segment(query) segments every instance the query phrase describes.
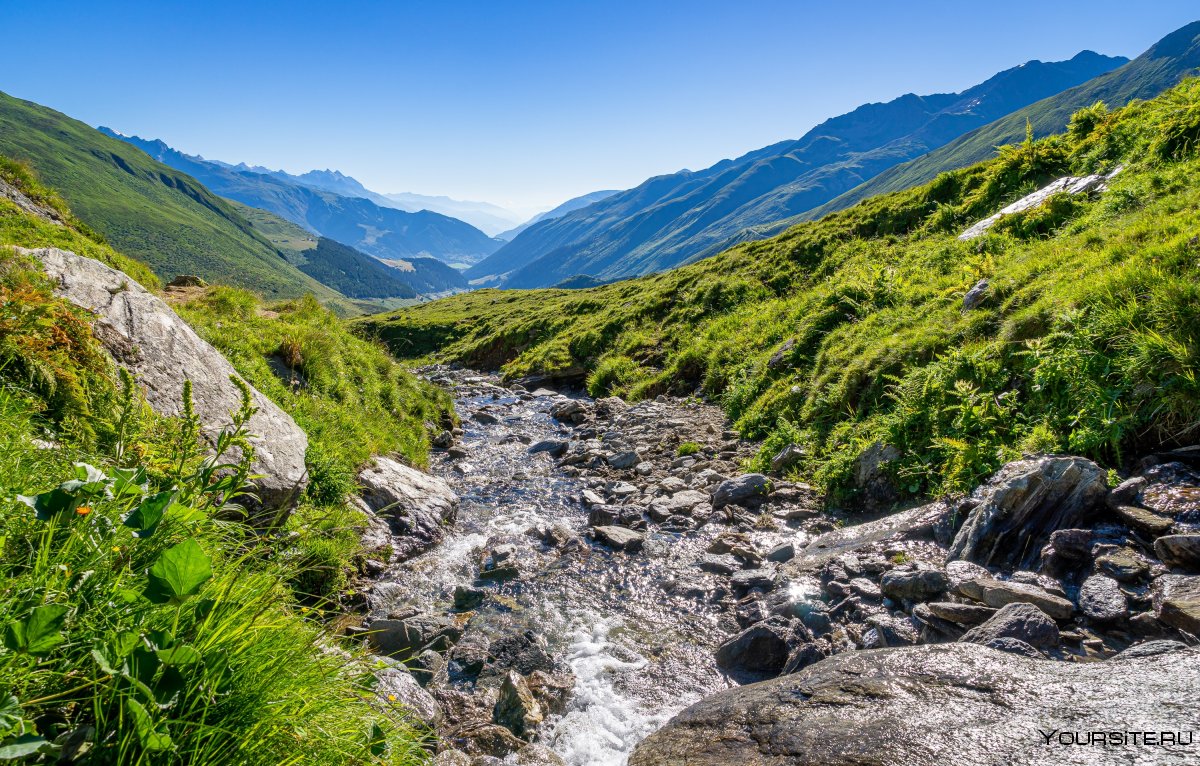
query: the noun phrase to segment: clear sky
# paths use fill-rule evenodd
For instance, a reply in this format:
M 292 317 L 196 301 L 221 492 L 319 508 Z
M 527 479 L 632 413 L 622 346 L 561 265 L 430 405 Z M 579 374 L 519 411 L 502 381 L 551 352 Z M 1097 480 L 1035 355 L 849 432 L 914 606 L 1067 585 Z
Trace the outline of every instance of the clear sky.
M 0 21 L 5 47 L 0 90 L 50 106 L 91 124 L 165 141 L 184 152 L 296 171 L 337 168 L 379 191 L 442 194 L 530 210 L 597 189 L 630 187 L 653 175 L 698 167 L 803 133 L 828 116 L 910 92 L 957 91 L 1028 59 L 1061 60 L 1085 49 L 1133 57 L 1167 33 L 1200 17 L 1196 0 L 942 2 L 604 1 L 561 2 L 404 2 L 205 0 L 0 0 Z

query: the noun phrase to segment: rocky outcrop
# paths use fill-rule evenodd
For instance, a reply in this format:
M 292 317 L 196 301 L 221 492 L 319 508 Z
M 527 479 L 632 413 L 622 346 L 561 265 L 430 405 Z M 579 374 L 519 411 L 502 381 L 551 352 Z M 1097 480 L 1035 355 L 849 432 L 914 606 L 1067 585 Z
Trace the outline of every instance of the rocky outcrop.
M 1110 748 L 1072 744 L 1092 732 L 1191 732 L 1195 729 L 1194 690 L 1200 679 L 1200 650 L 1175 644 L 1095 663 L 1073 664 L 1031 659 L 966 643 L 840 654 L 782 678 L 717 693 L 685 710 L 634 749 L 629 766 L 783 766 L 793 764 L 821 764 L 825 766 L 932 766 L 951 762 L 959 766 L 1038 766 L 1049 763 L 1129 763 L 1182 764 L 1195 762 L 1196 747 L 1165 747 L 1160 743 Z
M 373 463 L 358 474 L 361 497 L 373 513 L 386 520 L 393 537 L 393 559 L 398 561 L 410 558 L 431 548 L 445 537 L 445 528 L 455 520 L 459 498 L 443 480 L 409 467 L 391 458 L 380 456 L 374 459 Z
M 1043 547 L 1053 532 L 1062 529 L 1084 526 L 1101 510 L 1107 490 L 1106 473 L 1092 461 L 1077 457 L 1041 456 L 1008 463 L 960 507 L 969 509 L 969 515 L 950 546 L 949 558 L 967 560 L 986 566 L 1028 569 L 1038 561 Z
M 59 249 L 22 250 L 36 258 L 54 285 L 56 294 L 95 314 L 94 333 L 116 362 L 132 372 L 143 390 L 148 404 L 158 413 L 169 416 L 181 414 L 184 383 L 190 379 L 195 410 L 211 438 L 231 423 L 231 414 L 240 408 L 241 392 L 229 379 L 237 374 L 232 366 L 218 351 L 200 337 L 161 300 L 125 274 L 92 259 Z M 281 508 L 296 499 L 307 483 L 305 464 L 307 437 L 291 417 L 254 388 L 250 388 L 256 411 L 247 425 L 255 452 L 250 472 L 261 477 L 254 481 L 260 503 L 268 509 Z
M 1044 187 L 1010 204 L 995 214 L 976 223 L 959 235 L 958 240 L 967 241 L 980 237 L 1004 217 L 1038 207 L 1057 194 L 1078 195 L 1104 192 L 1107 188 L 1107 182 L 1121 172 L 1123 166 L 1119 166 L 1107 174 L 1096 174 L 1080 177 L 1062 177 L 1048 184 Z

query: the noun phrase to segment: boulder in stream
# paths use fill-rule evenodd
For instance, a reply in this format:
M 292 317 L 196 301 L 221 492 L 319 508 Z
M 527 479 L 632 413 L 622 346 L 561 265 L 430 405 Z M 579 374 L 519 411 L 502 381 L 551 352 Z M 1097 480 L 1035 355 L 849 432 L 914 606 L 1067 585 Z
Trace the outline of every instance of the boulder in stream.
M 439 543 L 445 537 L 445 528 L 455 520 L 459 498 L 442 479 L 426 474 L 387 457 L 377 456 L 372 464 L 359 473 L 357 479 L 361 489 L 361 497 L 372 510 L 387 521 L 394 537 L 393 546 L 396 558 L 402 560 L 418 555 Z
M 783 766 L 787 764 L 821 764 L 825 766 L 938 766 L 951 762 L 958 766 L 1041 766 L 1048 763 L 1124 763 L 1120 755 L 1142 754 L 1148 764 L 1194 764 L 1196 747 L 1177 748 L 1146 744 L 1132 750 L 1132 743 L 1117 750 L 1089 745 L 1089 732 L 1184 732 L 1187 737 L 1195 728 L 1195 689 L 1200 682 L 1200 649 L 1170 647 L 1154 656 L 1119 656 L 1103 662 L 1066 663 L 1037 660 L 968 643 L 841 653 L 785 677 L 720 692 L 689 707 L 637 746 L 629 760 L 629 766 Z

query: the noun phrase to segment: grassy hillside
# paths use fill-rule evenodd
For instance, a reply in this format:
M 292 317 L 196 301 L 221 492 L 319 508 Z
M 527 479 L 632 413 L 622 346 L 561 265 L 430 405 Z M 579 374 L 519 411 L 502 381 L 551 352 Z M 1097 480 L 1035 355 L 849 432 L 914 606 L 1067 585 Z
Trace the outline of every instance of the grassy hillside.
M 195 438 L 201 423 L 153 416 L 130 380 L 122 380 L 91 331 L 89 314 L 54 296 L 52 286 L 31 260 L 0 247 L 0 529 L 0 622 L 4 627 L 0 665 L 0 758 L 36 762 L 175 764 L 275 764 L 421 763 L 426 739 L 397 704 L 379 698 L 372 689 L 373 660 L 354 647 L 330 652 L 337 641 L 322 612 L 335 605 L 355 553 L 355 526 L 362 523 L 342 500 L 350 469 L 370 448 L 396 448 L 416 462 L 424 458 L 422 418 L 443 412 L 445 400 L 401 373 L 382 352 L 336 328 L 324 336 L 323 358 L 375 367 L 381 384 L 358 392 L 314 384 L 288 398 L 262 383 L 313 432 L 308 461 L 315 482 L 286 528 L 264 534 L 213 518 L 237 498 L 248 464 L 237 466 L 229 480 L 217 481 Z M 58 245 L 101 259 L 152 285 L 153 274 L 101 242 L 19 164 L 0 162 L 0 242 L 25 246 Z M 333 320 L 308 297 L 304 320 L 280 316 L 290 333 Z M 238 337 L 238 317 L 222 313 L 225 335 Z M 417 403 L 386 394 L 385 384 L 404 389 Z M 402 414 L 379 411 L 383 405 L 413 407 Z M 244 432 L 234 432 L 231 443 L 244 445 Z
M 1077 114 L 1068 134 L 1004 149 L 994 160 L 942 175 L 924 187 L 879 197 L 766 241 L 743 244 L 713 259 L 674 271 L 586 290 L 482 291 L 360 321 L 359 330 L 379 336 L 400 356 L 430 355 L 521 375 L 534 372 L 586 375 L 590 391 L 640 398 L 667 391 L 686 395 L 697 389 L 721 402 L 744 435 L 766 439 L 763 460 L 790 441 L 805 448 L 799 474 L 851 496 L 855 459 L 873 441 L 888 442 L 902 452 L 888 467 L 904 493 L 921 494 L 963 489 L 1021 450 L 1066 450 L 1115 463 L 1148 444 L 1194 441 L 1200 414 L 1200 179 L 1200 84 L 1192 80 L 1159 98 L 1110 113 L 1100 106 Z M 1105 195 L 1090 200 L 1055 197 L 1047 206 L 1009 218 L 981 240 L 960 243 L 957 232 L 1058 175 L 1110 169 L 1121 163 L 1128 166 Z M 962 311 L 962 296 L 982 277 L 992 281 L 986 302 L 974 311 Z
M 51 109 L 0 93 L 0 153 L 32 166 L 43 183 L 61 193 L 78 217 L 125 255 L 146 263 L 160 277 L 168 279 L 179 274 L 198 274 L 206 279 L 253 289 L 270 298 L 297 297 L 309 291 L 323 301 L 340 299 L 338 293 L 304 274 L 286 261 L 232 206 L 207 190 L 197 180 L 148 158 L 144 153 Z

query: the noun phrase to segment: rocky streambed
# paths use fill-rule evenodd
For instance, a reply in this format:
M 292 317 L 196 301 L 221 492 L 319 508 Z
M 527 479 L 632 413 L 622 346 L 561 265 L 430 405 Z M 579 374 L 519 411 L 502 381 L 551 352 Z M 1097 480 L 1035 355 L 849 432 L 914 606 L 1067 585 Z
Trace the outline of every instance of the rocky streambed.
M 440 435 L 430 477 L 384 459 L 362 475 L 364 508 L 375 519 L 367 538 L 376 550 L 364 637 L 387 664 L 380 683 L 440 734 L 439 763 L 617 764 L 836 763 L 1183 763 L 1200 761 L 1200 747 L 1181 742 L 1200 726 L 1193 699 L 1200 670 L 1194 635 L 1200 628 L 1200 485 L 1194 451 L 1145 459 L 1136 475 L 1114 489 L 1103 470 L 1082 458 L 1035 456 L 1010 464 L 972 494 L 849 525 L 822 512 L 823 500 L 808 487 L 743 471 L 741 462 L 757 449 L 726 430 L 721 411 L 710 405 L 666 398 L 634 405 L 512 385 L 470 372 L 433 369 L 427 375 L 455 392 L 463 427 Z M 1044 732 L 1172 731 L 1169 744 L 1056 745 L 1033 731 L 1044 721 Z M 881 449 L 864 456 L 865 481 L 876 481 Z M 784 470 L 792 452 L 784 450 L 775 465 Z

